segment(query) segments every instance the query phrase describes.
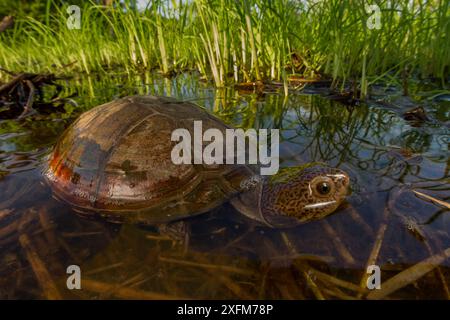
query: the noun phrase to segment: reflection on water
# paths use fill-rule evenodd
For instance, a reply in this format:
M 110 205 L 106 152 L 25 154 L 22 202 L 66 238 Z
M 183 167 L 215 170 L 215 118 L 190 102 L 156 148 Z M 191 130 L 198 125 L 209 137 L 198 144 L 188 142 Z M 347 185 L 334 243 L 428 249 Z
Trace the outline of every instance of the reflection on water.
M 433 101 L 424 100 L 423 105 L 431 120 L 416 126 L 401 118 L 401 105 L 376 102 L 353 107 L 348 107 L 314 94 L 294 92 L 287 97 L 275 92 L 263 95 L 241 94 L 231 88 L 216 90 L 193 75 L 181 75 L 171 80 L 152 75 L 143 75 L 130 79 L 119 75 L 105 77 L 74 79 L 67 83 L 66 94 L 77 93 L 78 108 L 68 104 L 65 113 L 21 121 L 5 120 L 0 123 L 0 298 L 252 298 L 313 299 L 358 298 L 365 297 L 366 266 L 377 263 L 382 269 L 382 286 L 389 281 L 389 289 L 368 297 L 379 298 L 449 298 L 450 274 L 450 220 L 449 209 L 416 196 L 413 190 L 450 202 L 449 156 L 450 152 L 449 102 L 445 100 Z M 41 180 L 40 171 L 46 156 L 61 133 L 80 112 L 115 98 L 133 94 L 165 95 L 194 102 L 214 112 L 227 123 L 244 128 L 279 128 L 281 133 L 280 166 L 290 166 L 309 161 L 323 161 L 346 170 L 352 177 L 352 193 L 346 205 L 334 214 L 321 221 L 313 222 L 291 229 L 275 230 L 256 225 L 238 213 L 228 203 L 210 213 L 189 220 L 189 239 L 181 244 L 158 234 L 154 228 L 113 224 L 77 215 L 63 204 L 51 199 L 49 191 Z M 69 291 L 66 287 L 66 267 L 73 264 L 81 266 L 83 290 Z

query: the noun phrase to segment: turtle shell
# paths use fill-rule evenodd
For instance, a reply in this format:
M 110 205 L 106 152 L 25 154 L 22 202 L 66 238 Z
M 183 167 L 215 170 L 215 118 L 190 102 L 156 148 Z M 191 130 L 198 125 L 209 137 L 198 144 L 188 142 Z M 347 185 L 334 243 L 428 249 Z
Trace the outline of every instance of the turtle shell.
M 220 129 L 225 138 L 225 130 L 229 127 L 220 120 L 194 104 L 175 100 L 171 98 L 148 96 L 132 96 L 101 105 L 82 114 L 63 134 L 49 158 L 45 174 L 55 197 L 68 203 L 77 210 L 86 213 L 99 213 L 112 219 L 125 222 L 135 222 L 151 224 L 168 222 L 208 211 L 218 206 L 241 190 L 241 182 L 254 174 L 250 168 L 244 165 L 174 164 L 171 159 L 172 148 L 179 142 L 171 141 L 172 131 L 178 128 L 187 129 L 194 140 L 194 121 L 201 120 L 203 131 L 212 128 Z M 203 142 L 204 146 L 210 142 Z

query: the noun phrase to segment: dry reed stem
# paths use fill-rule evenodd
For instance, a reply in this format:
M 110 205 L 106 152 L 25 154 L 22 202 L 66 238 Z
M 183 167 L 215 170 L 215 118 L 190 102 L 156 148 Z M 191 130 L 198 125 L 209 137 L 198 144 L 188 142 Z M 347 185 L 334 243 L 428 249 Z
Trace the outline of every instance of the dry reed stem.
M 387 222 L 390 214 L 390 208 L 385 208 L 379 229 L 378 230 L 375 240 L 364 270 L 367 270 L 368 266 L 376 264 L 382 245 L 385 233 L 388 226 Z M 367 288 L 367 282 L 369 274 L 363 271 L 363 275 L 360 282 L 360 288 Z M 359 294 L 358 297 L 361 298 L 363 294 Z
M 334 290 L 327 288 L 322 288 L 322 291 L 330 296 L 333 296 L 342 300 L 355 300 L 356 298 L 357 297 L 350 296 L 344 293 L 343 292 L 336 288 L 334 288 Z
M 439 265 L 436 269 L 439 279 L 441 280 L 442 286 L 446 295 L 446 297 L 449 301 L 450 297 L 450 294 L 449 289 L 447 285 L 445 277 L 440 266 Z M 427 239 L 426 240 L 425 238 L 424 243 L 430 256 L 434 255 L 434 253 Z
M 412 190 L 418 197 L 426 200 L 433 203 L 438 205 L 447 209 L 450 209 L 450 203 L 437 199 L 433 197 L 420 192 L 415 190 Z
M 121 266 L 125 263 L 122 262 L 119 262 L 117 263 L 102 267 L 91 270 L 84 273 L 85 277 L 87 275 L 92 275 L 97 274 L 101 272 L 107 271 Z
M 426 259 L 403 271 L 389 279 L 382 284 L 381 289 L 370 292 L 367 296 L 368 299 L 382 299 L 394 292 L 416 281 L 426 274 L 434 269 L 441 264 L 450 257 L 450 247 L 440 253 L 432 256 Z
M 311 290 L 316 298 L 319 300 L 325 300 L 325 298 L 321 291 L 315 282 L 310 275 L 310 273 L 305 271 L 303 271 L 303 274 L 308 284 L 308 286 Z
M 83 278 L 81 283 L 82 289 L 96 293 L 104 295 L 105 294 L 110 294 L 118 298 L 125 299 L 148 300 L 185 300 L 188 298 L 159 293 L 134 289 L 127 287 L 123 287 L 119 284 L 106 283 L 94 280 Z
M 19 191 L 14 192 L 13 196 L 7 200 L 4 201 L 0 203 L 0 209 L 7 209 L 11 207 L 17 200 L 29 193 L 30 190 L 36 186 L 32 183 L 26 183 L 25 186 L 18 190 Z
M 208 272 L 215 278 L 219 280 L 222 284 L 226 286 L 228 290 L 232 292 L 234 295 L 240 299 L 249 300 L 251 300 L 253 297 L 243 290 L 241 286 L 224 274 L 220 274 L 212 273 L 210 269 Z
M 310 268 L 307 263 L 303 262 L 300 268 L 307 282 L 308 286 L 311 290 L 316 298 L 319 300 L 325 300 L 325 298 L 321 292 L 321 291 L 309 274 L 305 269 L 309 269 Z M 288 236 L 285 232 L 281 232 L 281 236 L 286 246 L 292 254 L 299 254 L 297 249 L 295 247 L 290 240 Z
M 66 251 L 66 252 L 75 263 L 75 264 L 80 265 L 82 261 L 81 260 L 73 251 L 72 249 L 62 237 L 57 237 L 57 241 L 59 246 L 60 247 Z
M 367 289 L 359 287 L 359 286 L 353 283 L 340 279 L 328 274 L 319 271 L 314 269 L 312 269 L 312 273 L 320 280 L 324 282 L 327 282 L 339 287 L 345 288 L 345 289 L 361 293 L 366 293 Z
M 3 209 L 1 210 L 0 211 L 0 220 L 8 216 L 15 211 L 11 209 Z
M 34 220 L 36 214 L 36 210 L 33 208 L 26 210 L 22 215 L 18 221 L 18 224 L 17 229 L 19 233 L 23 233 L 28 224 Z
M 282 298 L 285 299 L 296 300 L 300 299 L 304 300 L 306 298 L 298 285 L 292 270 L 288 269 L 281 272 L 279 277 L 276 277 L 275 285 L 282 294 Z
M 251 271 L 248 271 L 244 269 L 237 268 L 232 266 L 222 265 L 218 265 L 203 263 L 196 262 L 192 261 L 177 259 L 166 257 L 161 256 L 157 259 L 162 262 L 172 263 L 181 265 L 194 267 L 225 272 L 229 272 L 238 274 L 247 275 L 251 275 L 255 274 Z
M 363 228 L 364 232 L 373 238 L 374 236 L 374 232 L 371 226 L 369 226 L 366 222 L 361 216 L 359 212 L 352 206 L 349 209 L 349 213 L 351 218 L 358 224 Z
M 144 236 L 148 239 L 156 241 L 168 241 L 172 242 L 175 241 L 171 238 L 167 236 L 155 235 L 148 234 L 148 235 Z
M 98 231 L 94 231 L 90 232 L 63 232 L 61 233 L 63 237 L 68 238 L 72 238 L 90 236 L 102 235 L 105 233 Z
M 11 234 L 17 231 L 17 228 L 19 224 L 19 221 L 14 221 L 2 228 L 0 228 L 0 239 L 5 238 Z
M 282 255 L 276 256 L 271 258 L 271 261 L 282 260 L 289 260 L 287 259 L 294 260 L 303 260 L 319 262 L 326 263 L 331 263 L 335 261 L 335 258 L 331 256 L 324 256 L 312 254 L 307 254 L 293 253 L 289 255 Z
M 57 240 L 54 231 L 54 226 L 51 220 L 48 210 L 44 207 L 45 208 L 42 208 L 38 211 L 39 219 L 41 225 L 43 230 L 44 230 L 45 237 L 48 243 L 57 246 L 58 241 Z
M 267 278 L 269 274 L 270 268 L 270 264 L 264 264 L 264 267 L 261 268 L 265 271 L 261 272 L 263 273 L 262 277 L 258 291 L 258 299 L 262 299 L 266 297 L 264 295 L 266 288 L 267 282 Z
M 19 240 L 25 252 L 27 258 L 32 268 L 32 269 L 46 299 L 53 300 L 58 299 L 62 299 L 61 295 L 57 288 L 55 283 L 50 275 L 50 273 L 41 259 L 37 253 L 34 247 L 31 243 L 30 240 L 26 234 L 20 235 Z
M 350 265 L 355 265 L 356 261 L 355 260 L 338 235 L 332 227 L 327 221 L 323 220 L 321 222 L 325 230 L 330 236 L 334 241 L 335 242 L 333 242 L 337 250 L 346 263 Z
M 139 273 L 129 278 L 122 282 L 116 284 L 116 288 L 112 291 L 104 291 L 106 292 L 100 294 L 99 298 L 102 299 L 110 299 L 114 292 L 121 288 L 133 289 L 137 286 L 146 279 L 143 273 Z M 172 292 L 169 289 L 168 292 Z

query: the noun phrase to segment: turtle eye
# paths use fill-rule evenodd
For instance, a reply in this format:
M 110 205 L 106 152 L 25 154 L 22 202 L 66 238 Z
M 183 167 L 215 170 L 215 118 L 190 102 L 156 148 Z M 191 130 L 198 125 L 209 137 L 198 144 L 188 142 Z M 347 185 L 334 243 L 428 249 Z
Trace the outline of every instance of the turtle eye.
M 316 185 L 316 189 L 318 193 L 322 195 L 326 195 L 330 193 L 331 189 L 331 187 L 329 183 L 324 181 L 322 182 L 321 182 Z
M 316 196 L 321 197 L 325 197 L 330 195 L 334 192 L 335 188 L 334 182 L 329 178 L 327 177 L 316 177 L 311 183 L 311 189 Z

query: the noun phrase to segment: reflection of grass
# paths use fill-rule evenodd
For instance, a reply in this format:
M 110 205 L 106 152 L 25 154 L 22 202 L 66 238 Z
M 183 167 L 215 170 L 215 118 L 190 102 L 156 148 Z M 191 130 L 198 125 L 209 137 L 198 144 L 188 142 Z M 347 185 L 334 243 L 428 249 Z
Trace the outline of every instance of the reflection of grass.
M 41 71 L 51 69 L 52 63 L 59 67 L 76 60 L 75 69 L 88 73 L 110 69 L 119 66 L 130 72 L 136 69 L 148 69 L 157 68 L 165 73 L 194 68 L 206 76 L 211 76 L 217 86 L 222 86 L 231 81 L 243 81 L 264 79 L 285 80 L 287 72 L 311 76 L 318 73 L 324 73 L 333 77 L 335 86 L 341 86 L 346 80 L 359 79 L 364 93 L 369 84 L 381 78 L 390 81 L 402 75 L 411 75 L 414 71 L 425 77 L 434 76 L 444 81 L 449 65 L 450 46 L 446 36 L 449 30 L 449 3 L 445 1 L 378 1 L 381 11 L 381 29 L 368 30 L 366 23 L 370 16 L 365 10 L 363 1 L 289 1 L 249 0 L 245 1 L 219 0 L 172 1 L 169 9 L 165 1 L 152 1 L 146 11 L 140 12 L 131 8 L 122 11 L 119 6 L 106 8 L 87 1 L 82 9 L 81 30 L 69 30 L 66 26 L 67 15 L 63 6 L 58 0 L 49 0 L 47 14 L 40 20 L 25 16 L 19 17 L 14 29 L 8 30 L 0 35 L 0 66 L 15 70 Z
M 318 97 L 313 98 L 307 103 L 302 103 L 300 107 L 296 109 L 297 115 L 290 125 L 296 133 L 290 140 L 294 143 L 299 139 L 309 141 L 307 145 L 301 148 L 302 152 L 309 152 L 312 159 L 319 159 L 325 161 L 337 159 L 339 164 L 359 158 L 355 146 L 355 137 L 360 136 L 365 136 L 374 131 L 382 130 L 379 127 L 382 123 L 376 119 L 372 119 L 375 115 L 370 113 L 368 108 L 362 107 L 356 108 L 346 107 L 335 102 L 326 100 Z M 373 123 L 373 127 L 368 126 L 368 121 Z

